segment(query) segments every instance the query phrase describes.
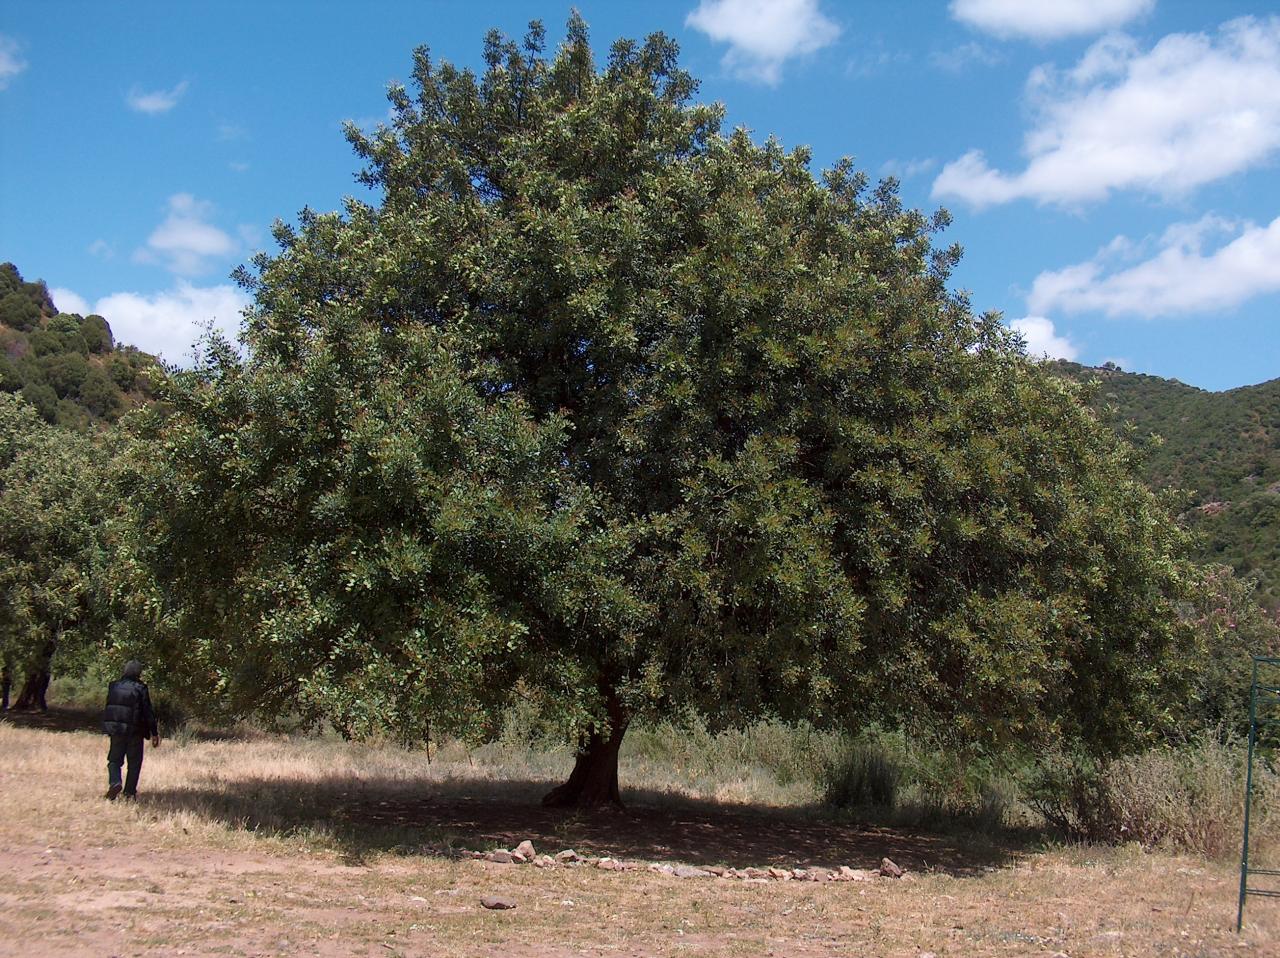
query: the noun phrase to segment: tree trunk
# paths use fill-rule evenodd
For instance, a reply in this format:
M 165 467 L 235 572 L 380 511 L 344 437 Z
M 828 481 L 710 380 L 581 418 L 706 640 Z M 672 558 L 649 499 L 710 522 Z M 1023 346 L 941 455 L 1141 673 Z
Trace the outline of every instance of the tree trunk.
M 47 667 L 34 670 L 28 674 L 13 708 L 17 710 L 38 710 L 42 712 L 47 711 L 47 705 L 46 696 L 51 677 Z
M 608 701 L 609 720 L 607 729 L 592 728 L 579 747 L 574 768 L 568 780 L 544 796 L 542 804 L 549 807 L 590 807 L 611 806 L 622 809 L 618 779 L 618 757 L 621 743 L 629 720 L 614 696 L 610 695 Z
M 27 673 L 17 699 L 13 706 L 14 709 L 47 711 L 46 695 L 51 679 L 51 669 L 52 659 L 57 647 L 57 639 L 46 642 L 37 661 Z M 61 630 L 57 631 L 57 638 L 61 637 Z
M 11 672 L 7 663 L 0 670 L 0 711 L 5 711 L 9 710 L 11 685 Z

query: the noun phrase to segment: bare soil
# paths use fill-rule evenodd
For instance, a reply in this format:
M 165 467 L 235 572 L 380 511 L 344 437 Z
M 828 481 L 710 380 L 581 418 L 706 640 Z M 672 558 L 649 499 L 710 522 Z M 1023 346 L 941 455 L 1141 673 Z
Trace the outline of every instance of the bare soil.
M 842 823 L 807 813 L 689 801 L 592 816 L 542 809 L 528 783 L 468 782 L 464 769 L 420 773 L 392 753 L 369 752 L 359 773 L 325 766 L 324 752 L 289 744 L 196 741 L 148 752 L 137 804 L 103 801 L 105 740 L 70 723 L 0 730 L 0 954 L 18 956 L 209 955 L 430 956 L 724 955 L 729 956 L 1151 956 L 1280 955 L 1280 902 L 1252 899 L 1244 935 L 1234 934 L 1237 872 L 1228 864 L 1127 849 L 1015 847 Z M 874 868 L 887 855 L 908 869 L 906 878 L 828 883 L 671 877 L 648 870 L 650 861 L 705 865 Z M 565 848 L 637 863 L 617 873 L 586 865 L 545 868 L 471 860 L 463 850 L 511 847 L 525 837 L 550 854 Z M 515 900 L 514 910 L 489 911 L 479 901 L 490 894 Z

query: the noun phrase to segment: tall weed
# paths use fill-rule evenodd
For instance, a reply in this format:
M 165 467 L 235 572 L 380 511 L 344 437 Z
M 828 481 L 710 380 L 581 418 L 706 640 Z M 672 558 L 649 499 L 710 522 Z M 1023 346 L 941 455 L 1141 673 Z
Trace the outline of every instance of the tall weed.
M 1028 784 L 1028 799 L 1048 823 L 1074 839 L 1108 843 L 1133 842 L 1220 858 L 1239 853 L 1242 833 L 1246 749 L 1241 741 L 1221 741 L 1208 734 L 1186 745 L 1162 747 L 1108 761 L 1058 754 L 1044 757 Z M 1280 850 L 1280 778 L 1271 762 L 1262 757 L 1255 763 L 1252 829 L 1260 854 L 1271 855 Z

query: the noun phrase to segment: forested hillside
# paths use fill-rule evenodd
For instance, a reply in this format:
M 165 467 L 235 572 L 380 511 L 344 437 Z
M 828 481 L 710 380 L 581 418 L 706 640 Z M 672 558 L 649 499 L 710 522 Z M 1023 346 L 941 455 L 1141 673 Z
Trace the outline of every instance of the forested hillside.
M 0 391 L 18 393 L 48 422 L 83 430 L 95 422 L 110 422 L 149 397 L 150 383 L 143 371 L 157 366 L 156 358 L 135 348 L 116 344 L 109 323 L 101 316 L 58 312 L 43 281 L 27 282 L 12 262 L 0 264 Z
M 1241 575 L 1256 574 L 1260 581 L 1258 596 L 1270 609 L 1280 608 L 1280 379 L 1222 392 L 1209 392 L 1169 379 L 1127 372 L 1114 367 L 1091 368 L 1061 361 L 1059 368 L 1073 380 L 1100 380 L 1093 400 L 1095 407 L 1132 428 L 1132 438 L 1146 449 L 1146 476 L 1153 487 L 1187 489 L 1191 497 L 1186 518 L 1189 526 L 1200 533 L 1199 558 L 1231 564 Z

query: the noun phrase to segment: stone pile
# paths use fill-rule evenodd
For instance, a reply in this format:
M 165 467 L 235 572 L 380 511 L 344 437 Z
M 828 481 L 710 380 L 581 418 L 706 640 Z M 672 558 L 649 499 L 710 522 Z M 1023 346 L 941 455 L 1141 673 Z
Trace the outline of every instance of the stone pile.
M 777 881 L 842 882 L 866 882 L 880 877 L 898 879 L 905 875 L 905 870 L 888 858 L 883 858 L 878 869 L 860 869 L 845 865 L 832 869 L 817 867 L 800 868 L 764 867 L 736 868 L 716 865 L 699 867 L 685 864 L 652 863 L 614 859 L 610 857 L 586 857 L 569 848 L 553 855 L 538 854 L 532 842 L 525 839 L 513 849 L 498 849 L 486 852 L 463 850 L 459 856 L 500 864 L 530 864 L 539 868 L 574 867 L 592 867 L 604 871 L 620 872 L 646 870 L 680 879 L 715 878 L 757 883 Z

